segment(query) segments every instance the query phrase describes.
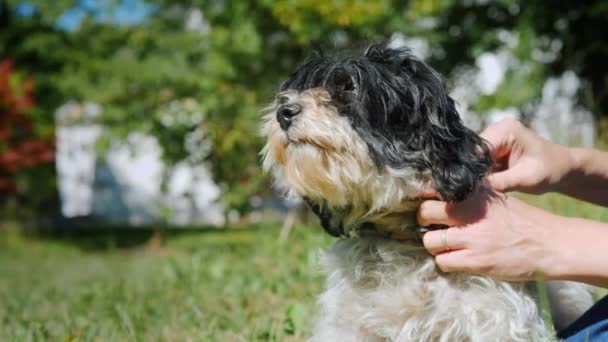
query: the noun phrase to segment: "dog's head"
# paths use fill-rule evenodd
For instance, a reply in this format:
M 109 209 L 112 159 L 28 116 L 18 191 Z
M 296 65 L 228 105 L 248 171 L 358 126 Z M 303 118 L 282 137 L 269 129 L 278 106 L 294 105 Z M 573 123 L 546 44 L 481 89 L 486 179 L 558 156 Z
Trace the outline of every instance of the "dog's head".
M 458 201 L 475 191 L 491 164 L 487 146 L 481 138 L 463 125 L 440 75 L 424 63 L 411 55 L 408 50 L 391 48 L 384 44 L 370 46 L 361 54 L 342 59 L 322 57 L 311 59 L 296 69 L 282 84 L 274 104 L 264 119 L 263 133 L 267 139 L 263 154 L 265 168 L 272 171 L 277 182 L 290 193 L 305 198 L 320 217 L 326 230 L 335 235 L 346 234 L 344 226 L 367 222 L 391 212 L 413 211 L 423 189 L 431 183 L 444 200 Z

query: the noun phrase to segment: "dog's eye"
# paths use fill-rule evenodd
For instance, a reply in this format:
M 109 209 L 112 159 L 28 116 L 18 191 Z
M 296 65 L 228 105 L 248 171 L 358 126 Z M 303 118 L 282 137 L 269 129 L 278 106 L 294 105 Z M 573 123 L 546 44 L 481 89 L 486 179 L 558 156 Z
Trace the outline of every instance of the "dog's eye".
M 330 83 L 336 90 L 344 92 L 351 92 L 355 90 L 355 86 L 354 81 L 351 75 L 346 68 L 338 68 L 333 74 L 330 79 Z
M 353 99 L 355 95 L 354 96 L 354 92 L 353 88 L 348 90 L 341 90 L 335 91 L 332 95 L 333 98 L 340 103 L 347 103 L 352 102 Z
M 351 92 L 355 91 L 355 87 L 353 81 L 352 83 L 352 79 L 348 78 L 350 79 L 346 82 L 342 84 L 342 90 L 346 92 Z

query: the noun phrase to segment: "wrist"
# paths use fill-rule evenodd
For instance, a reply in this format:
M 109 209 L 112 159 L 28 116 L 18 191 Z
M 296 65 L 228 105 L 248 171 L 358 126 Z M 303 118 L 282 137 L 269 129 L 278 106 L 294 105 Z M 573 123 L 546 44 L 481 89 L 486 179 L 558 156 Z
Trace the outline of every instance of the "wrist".
M 558 156 L 560 156 L 563 160 L 562 174 L 558 178 L 555 184 L 554 191 L 557 192 L 568 195 L 571 189 L 576 186 L 577 182 L 580 181 L 580 173 L 584 166 L 587 157 L 587 153 L 586 149 L 580 148 L 569 148 L 560 146 L 564 150 L 559 152 Z
M 567 154 L 570 161 L 567 170 L 559 183 L 555 183 L 559 185 L 554 191 L 582 200 L 604 206 L 608 206 L 608 196 L 605 189 L 608 182 L 608 152 L 604 152 L 588 148 L 569 148 Z
M 545 280 L 565 280 L 582 282 L 604 287 L 608 286 L 608 265 L 604 262 L 608 256 L 605 245 L 608 240 L 608 226 L 602 223 L 576 218 L 556 216 L 547 226 L 551 235 L 544 237 L 544 256 L 539 264 L 538 272 Z
M 563 247 L 565 238 L 568 234 L 568 226 L 567 222 L 568 218 L 544 212 L 542 220 L 536 222 L 539 226 L 541 234 L 538 234 L 540 249 L 539 257 L 536 266 L 537 274 L 544 279 L 549 280 L 557 280 L 564 274 L 568 272 L 570 266 L 564 261 L 568 260 L 567 252 Z
M 576 267 L 572 262 L 577 255 L 572 255 L 573 247 L 568 245 L 575 233 L 571 229 L 574 225 L 569 218 L 551 214 L 550 218 L 544 220 L 545 233 L 541 238 L 543 239 L 542 244 L 543 256 L 539 259 L 538 273 L 546 280 L 567 280 L 571 277 Z

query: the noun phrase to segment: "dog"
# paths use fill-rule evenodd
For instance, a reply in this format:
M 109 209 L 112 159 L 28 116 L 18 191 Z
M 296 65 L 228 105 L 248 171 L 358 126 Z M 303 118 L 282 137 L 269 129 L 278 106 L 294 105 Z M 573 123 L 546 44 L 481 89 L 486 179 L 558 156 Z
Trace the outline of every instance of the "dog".
M 282 84 L 274 102 L 263 118 L 262 133 L 267 141 L 262 151 L 263 167 L 273 175 L 276 185 L 289 196 L 303 198 L 319 218 L 322 226 L 328 233 L 339 238 L 333 246 L 321 254 L 320 261 L 327 275 L 326 290 L 319 298 L 320 312 L 314 325 L 311 341 L 551 341 L 556 339 L 554 329 L 542 319 L 535 283 L 504 282 L 481 276 L 458 273 L 442 273 L 422 246 L 415 216 L 423 192 L 432 184 L 442 199 L 459 202 L 479 189 L 492 164 L 487 143 L 463 124 L 441 76 L 405 48 L 394 48 L 385 43 L 371 45 L 362 52 L 344 58 L 319 56 L 308 60 L 298 67 Z M 584 285 L 567 282 L 555 282 L 550 288 L 557 326 L 563 328 L 593 304 L 593 297 Z

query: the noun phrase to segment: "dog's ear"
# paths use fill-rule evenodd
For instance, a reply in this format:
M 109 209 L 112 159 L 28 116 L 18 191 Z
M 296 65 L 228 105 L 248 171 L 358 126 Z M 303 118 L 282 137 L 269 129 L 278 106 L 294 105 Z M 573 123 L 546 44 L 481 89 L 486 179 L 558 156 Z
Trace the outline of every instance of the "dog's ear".
M 434 131 L 428 139 L 425 149 L 436 190 L 445 201 L 459 201 L 464 199 L 470 194 L 475 192 L 490 168 L 492 163 L 487 144 L 482 138 L 462 124 L 455 110 L 443 131 Z M 436 130 L 437 126 L 431 129 Z
M 464 126 L 455 108 L 454 102 L 448 95 L 442 76 L 426 64 L 412 55 L 407 48 L 392 48 L 385 44 L 377 44 L 369 47 L 363 55 L 370 61 L 382 67 L 373 67 L 369 77 L 373 86 L 367 93 L 367 112 L 376 114 L 371 125 L 381 132 L 370 136 L 365 129 L 360 129 L 360 133 L 367 141 L 373 158 L 379 165 L 386 164 L 395 168 L 411 167 L 423 170 L 430 170 L 436 189 L 444 200 L 453 201 L 462 200 L 477 189 L 491 165 L 488 146 L 478 135 Z
M 492 162 L 487 143 L 477 134 L 464 126 L 453 101 L 447 93 L 445 83 L 439 74 L 423 62 L 413 57 L 407 57 L 401 63 L 403 73 L 411 80 L 409 93 L 413 100 L 413 115 L 419 115 L 413 121 L 418 122 L 417 127 L 420 131 L 420 141 L 427 167 L 431 170 L 432 176 L 436 189 L 444 200 L 453 201 L 460 201 L 476 190 L 491 166 Z

